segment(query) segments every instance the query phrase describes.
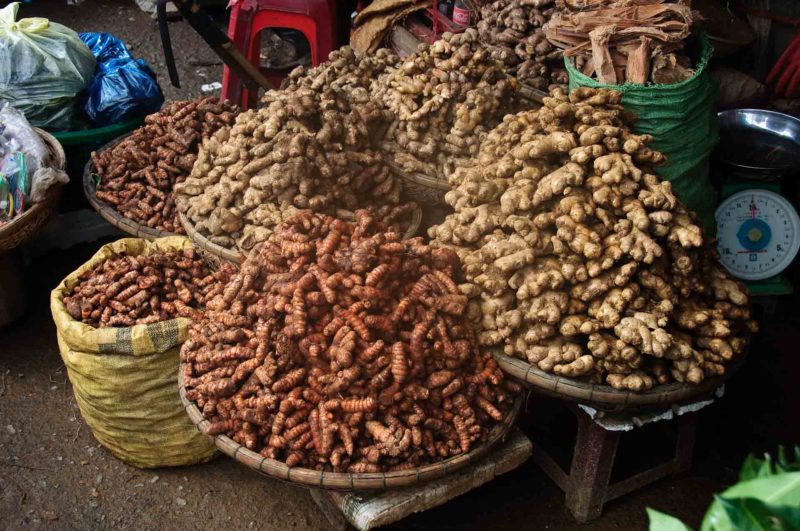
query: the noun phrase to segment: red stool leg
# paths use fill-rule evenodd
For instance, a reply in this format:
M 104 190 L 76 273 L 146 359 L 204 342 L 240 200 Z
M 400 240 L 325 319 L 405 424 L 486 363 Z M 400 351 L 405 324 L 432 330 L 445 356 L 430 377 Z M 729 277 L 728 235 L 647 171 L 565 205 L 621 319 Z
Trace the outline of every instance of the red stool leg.
M 228 29 L 228 35 L 234 45 L 241 51 L 245 51 L 251 24 L 252 12 L 241 9 L 241 4 L 237 3 L 232 9 Z M 243 83 L 227 65 L 223 69 L 223 79 L 222 84 L 221 99 L 230 101 L 232 103 L 241 103 Z

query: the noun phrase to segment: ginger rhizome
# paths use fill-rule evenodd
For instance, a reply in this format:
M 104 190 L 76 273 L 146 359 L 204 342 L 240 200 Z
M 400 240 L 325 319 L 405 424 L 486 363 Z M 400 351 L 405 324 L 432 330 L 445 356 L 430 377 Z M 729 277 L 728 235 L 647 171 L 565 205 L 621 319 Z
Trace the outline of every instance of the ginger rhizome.
M 203 143 L 191 176 L 178 187 L 178 206 L 197 230 L 213 242 L 224 247 L 248 250 L 268 238 L 276 226 L 302 208 L 333 215 L 369 207 L 377 208 L 376 215 L 402 217 L 411 212 L 408 208 L 392 212 L 392 208 L 400 203 L 401 184 L 392 174 L 375 148 L 387 128 L 391 115 L 371 100 L 368 88 L 372 80 L 398 59 L 386 50 L 364 57 L 345 47 L 332 53 L 328 62 L 309 70 L 297 69 L 291 73 L 284 89 L 267 91 L 259 108 L 241 113 L 232 127 L 222 129 Z
M 124 255 L 107 260 L 82 274 L 75 285 L 70 288 L 63 298 L 66 309 L 73 318 L 96 328 L 109 327 L 125 327 L 140 324 L 149 324 L 178 317 L 198 319 L 206 302 L 220 292 L 223 286 L 235 272 L 233 266 L 224 263 L 216 273 L 209 270 L 202 256 L 191 248 L 182 251 L 153 253 L 134 256 Z
M 480 19 L 477 24 L 480 40 L 487 45 L 493 57 L 505 65 L 508 73 L 516 77 L 519 82 L 540 90 L 546 90 L 553 85 L 566 85 L 568 79 L 563 63 L 563 53 L 547 41 L 543 29 L 544 24 L 549 20 L 554 11 L 553 0 L 496 0 L 484 4 L 480 11 Z
M 213 96 L 197 100 L 172 102 L 159 112 L 146 117 L 144 125 L 137 129 L 129 136 L 109 149 L 90 154 L 99 180 L 95 196 L 127 218 L 151 228 L 182 234 L 183 230 L 178 218 L 174 197 L 174 187 L 185 180 L 192 170 L 201 140 L 221 128 L 232 124 L 238 111 L 236 107 L 218 101 Z
M 391 153 L 395 165 L 408 172 L 418 172 L 443 179 L 455 160 L 476 153 L 480 137 L 501 119 L 512 102 L 516 87 L 516 81 L 507 77 L 503 64 L 491 57 L 489 49 L 479 41 L 477 31 L 471 28 L 460 34 L 444 33 L 439 40 L 430 45 L 421 45 L 417 52 L 410 55 L 374 82 L 372 88 L 373 97 L 389 110 L 394 118 L 382 146 L 383 151 Z
M 435 245 L 454 250 L 462 260 L 467 282 L 458 287 L 471 299 L 468 313 L 481 327 L 480 344 L 500 347 L 509 355 L 518 356 L 546 372 L 634 391 L 673 381 L 696 383 L 725 371 L 725 365 L 744 349 L 746 331 L 756 326 L 749 319 L 747 290 L 719 265 L 715 249 L 671 190 L 670 183 L 659 179 L 652 170 L 664 157 L 648 147 L 650 137 L 630 132 L 631 118 L 620 105 L 620 93 L 581 87 L 568 95 L 556 89 L 541 108 L 507 116 L 485 139 L 477 156 L 456 169 L 449 178 L 454 187 L 445 197 L 455 212 L 429 231 Z
M 466 299 L 455 283 L 459 259 L 450 251 L 428 247 L 420 238 L 402 240 L 398 232 L 388 231 L 367 210 L 359 210 L 354 224 L 304 210 L 277 227 L 270 238 L 252 249 L 240 272 L 208 306 L 205 319 L 194 324 L 181 352 L 188 399 L 195 401 L 211 424 L 208 433 L 224 433 L 251 450 L 294 466 L 333 471 L 374 472 L 407 468 L 465 453 L 486 441 L 491 428 L 509 412 L 519 386 L 505 380 L 490 353 L 480 351 L 474 331 L 465 318 Z

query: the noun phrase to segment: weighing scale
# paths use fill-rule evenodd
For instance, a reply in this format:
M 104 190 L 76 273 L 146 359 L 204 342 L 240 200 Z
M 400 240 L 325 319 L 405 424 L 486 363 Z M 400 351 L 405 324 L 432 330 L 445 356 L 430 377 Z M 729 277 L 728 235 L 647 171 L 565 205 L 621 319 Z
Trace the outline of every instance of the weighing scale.
M 745 281 L 753 295 L 784 295 L 792 292 L 792 285 L 781 273 L 792 263 L 800 248 L 800 217 L 791 203 L 781 194 L 782 188 L 780 179 L 794 175 L 800 167 L 800 121 L 791 117 L 769 111 L 746 109 L 719 113 L 721 144 L 716 157 L 726 166 L 721 188 L 722 201 L 716 211 L 718 249 L 721 262 L 733 276 Z

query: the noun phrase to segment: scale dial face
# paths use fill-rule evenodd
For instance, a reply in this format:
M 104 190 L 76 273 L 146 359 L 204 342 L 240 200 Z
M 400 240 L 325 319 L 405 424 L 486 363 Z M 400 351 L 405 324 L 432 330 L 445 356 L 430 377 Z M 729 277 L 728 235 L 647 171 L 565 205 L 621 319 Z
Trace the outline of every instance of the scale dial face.
M 718 247 L 721 262 L 733 276 L 746 280 L 760 280 L 779 274 L 793 261 L 800 247 L 800 218 L 791 204 L 780 195 L 770 191 L 758 189 L 740 191 L 725 200 L 716 211 Z

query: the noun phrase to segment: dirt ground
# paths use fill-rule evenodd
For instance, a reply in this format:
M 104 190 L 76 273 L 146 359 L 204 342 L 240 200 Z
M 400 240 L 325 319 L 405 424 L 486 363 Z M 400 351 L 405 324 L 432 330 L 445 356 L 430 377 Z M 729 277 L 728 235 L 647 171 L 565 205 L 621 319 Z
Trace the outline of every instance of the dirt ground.
M 305 489 L 259 477 L 224 456 L 205 465 L 174 469 L 140 470 L 119 462 L 97 443 L 80 417 L 58 349 L 48 305 L 49 290 L 96 251 L 102 242 L 93 242 L 38 258 L 25 267 L 25 285 L 30 303 L 24 318 L 0 331 L 0 529 L 209 529 L 322 530 L 331 528 Z M 607 505 L 602 519 L 580 527 L 583 531 L 646 528 L 645 507 L 653 507 L 681 518 L 696 528 L 714 493 L 734 480 L 741 460 L 750 451 L 762 452 L 800 440 L 800 412 L 791 405 L 800 403 L 800 391 L 792 377 L 800 372 L 796 354 L 799 330 L 796 298 L 783 300 L 745 366 L 727 387 L 725 397 L 702 412 L 694 470 L 688 478 L 661 481 Z M 130 0 L 88 0 L 77 7 L 66 7 L 64 0 L 36 0 L 23 6 L 22 15 L 46 16 L 80 31 L 105 31 L 121 36 L 138 56 L 145 58 L 158 73 L 167 98 L 191 97 L 200 94 L 200 85 L 221 79 L 221 65 L 216 57 L 184 22 L 170 25 L 183 87 L 178 90 L 168 85 L 156 24 Z M 572 529 L 578 527 L 564 509 L 563 495 L 531 461 L 516 470 L 437 509 L 405 519 L 393 529 Z M 550 441 L 561 455 L 570 449 L 570 415 L 534 395 L 521 422 L 526 432 Z M 657 454 L 668 455 L 668 442 L 656 432 L 643 430 L 620 448 L 624 469 L 650 460 Z

